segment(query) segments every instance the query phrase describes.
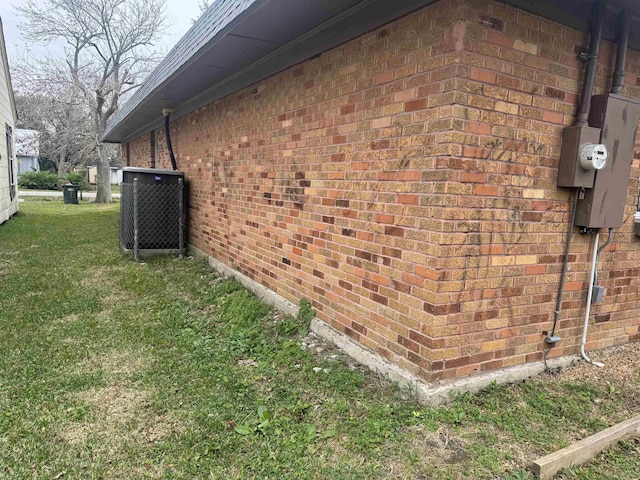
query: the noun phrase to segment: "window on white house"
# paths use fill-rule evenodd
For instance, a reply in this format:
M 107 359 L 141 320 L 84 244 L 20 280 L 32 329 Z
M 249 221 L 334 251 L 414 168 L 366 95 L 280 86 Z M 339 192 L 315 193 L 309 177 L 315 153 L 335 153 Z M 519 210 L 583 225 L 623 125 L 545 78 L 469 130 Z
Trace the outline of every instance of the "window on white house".
M 12 201 L 16 197 L 16 182 L 14 170 L 13 138 L 12 133 L 12 127 L 5 123 L 6 135 L 7 154 L 8 160 L 8 172 L 10 192 L 10 197 Z

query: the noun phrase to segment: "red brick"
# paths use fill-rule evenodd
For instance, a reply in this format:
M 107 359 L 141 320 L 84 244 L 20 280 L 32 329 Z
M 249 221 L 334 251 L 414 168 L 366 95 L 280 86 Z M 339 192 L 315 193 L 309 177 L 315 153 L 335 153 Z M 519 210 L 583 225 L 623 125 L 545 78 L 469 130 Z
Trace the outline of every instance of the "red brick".
M 465 124 L 465 131 L 468 133 L 473 133 L 483 135 L 489 135 L 491 132 L 491 125 L 486 123 L 474 122 L 467 121 Z
M 488 158 L 490 155 L 492 151 L 487 148 L 464 146 L 463 154 L 465 157 L 476 158 Z
M 399 237 L 403 237 L 405 232 L 403 228 L 387 226 L 384 231 L 386 235 L 394 236 Z
M 393 215 L 377 213 L 376 212 L 375 219 L 377 222 L 382 223 L 392 224 L 394 220 L 394 216 Z
M 504 253 L 504 246 L 502 245 L 482 245 L 481 248 L 481 253 L 485 255 L 500 255 Z
M 498 194 L 498 189 L 496 186 L 488 185 L 475 185 L 473 190 L 474 194 L 479 195 L 490 195 L 494 196 Z
M 494 84 L 496 83 L 496 73 L 491 71 L 483 70 L 476 68 L 471 68 L 470 79 L 480 81 L 485 83 Z
M 560 113 L 545 111 L 542 117 L 543 121 L 545 121 L 555 123 L 562 124 L 564 119 L 564 115 Z
M 349 104 L 351 105 L 342 106 L 340 109 L 340 115 L 345 115 L 350 114 L 355 112 L 355 104 Z
M 583 288 L 583 282 L 579 282 L 575 281 L 577 282 L 566 282 L 564 288 L 564 290 L 569 291 L 573 291 L 582 290 Z
M 422 287 L 424 284 L 424 278 L 417 275 L 404 272 L 402 275 L 402 280 L 407 283 L 415 286 Z
M 427 103 L 427 99 L 417 99 L 419 100 L 410 101 L 405 103 L 404 106 L 404 111 L 407 112 L 412 112 L 414 111 L 426 109 L 428 105 Z
M 397 173 L 397 180 L 402 181 L 419 181 L 421 178 L 421 172 L 419 171 L 402 171 Z
M 510 36 L 494 30 L 487 30 L 487 41 L 490 43 L 501 46 L 509 48 L 513 48 L 515 40 L 514 38 Z
M 436 270 L 420 265 L 416 265 L 414 270 L 417 275 L 434 280 L 438 280 L 440 276 L 439 272 Z
M 546 266 L 544 265 L 530 265 L 525 267 L 525 274 L 530 275 L 546 274 Z
M 390 82 L 394 80 L 394 72 L 386 72 L 381 74 L 374 77 L 374 84 L 377 85 Z
M 461 175 L 460 181 L 462 182 L 471 183 L 486 183 L 486 174 L 469 172 L 463 172 Z
M 417 195 L 399 194 L 397 196 L 397 201 L 399 204 L 414 205 L 418 205 L 419 203 L 419 196 Z

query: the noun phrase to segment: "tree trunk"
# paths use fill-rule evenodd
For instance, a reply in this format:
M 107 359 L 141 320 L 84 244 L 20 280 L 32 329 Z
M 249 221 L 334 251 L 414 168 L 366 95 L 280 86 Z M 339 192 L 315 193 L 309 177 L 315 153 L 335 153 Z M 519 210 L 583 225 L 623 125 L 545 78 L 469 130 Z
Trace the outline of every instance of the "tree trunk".
M 60 176 L 61 175 L 65 173 L 65 165 L 67 153 L 67 149 L 63 148 L 59 154 L 58 160 L 57 163 L 57 172 Z
M 112 203 L 112 198 L 110 182 L 110 166 L 108 160 L 105 146 L 102 144 L 98 144 L 97 149 L 98 158 L 96 166 L 97 168 L 96 182 L 97 190 L 95 203 Z

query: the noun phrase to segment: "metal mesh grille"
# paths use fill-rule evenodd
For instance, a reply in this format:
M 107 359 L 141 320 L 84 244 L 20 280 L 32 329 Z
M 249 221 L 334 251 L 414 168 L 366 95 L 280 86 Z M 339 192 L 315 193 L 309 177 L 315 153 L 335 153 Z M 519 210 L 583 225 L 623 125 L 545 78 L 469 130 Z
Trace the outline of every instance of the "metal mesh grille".
M 183 185 L 181 181 L 177 184 L 141 184 L 135 183 L 122 183 L 121 188 L 120 242 L 123 249 L 132 250 L 138 259 L 140 251 L 174 251 L 182 254 L 183 246 Z

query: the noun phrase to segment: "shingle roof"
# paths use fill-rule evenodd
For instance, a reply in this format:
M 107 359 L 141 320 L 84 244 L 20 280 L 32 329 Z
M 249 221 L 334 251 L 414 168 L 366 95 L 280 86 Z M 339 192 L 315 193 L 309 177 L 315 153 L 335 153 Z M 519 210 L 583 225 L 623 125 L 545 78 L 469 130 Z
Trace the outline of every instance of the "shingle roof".
M 107 131 L 129 115 L 141 102 L 190 61 L 200 51 L 204 50 L 209 42 L 219 35 L 237 18 L 252 5 L 260 2 L 260 0 L 216 0 L 195 23 L 187 33 L 180 39 L 163 60 L 153 71 L 131 98 L 113 115 L 108 124 Z
M 172 50 L 129 101 L 111 118 L 102 141 L 123 143 L 162 126 L 162 108 L 173 109 L 172 119 L 176 119 L 212 102 L 363 34 L 426 5 L 435 0 L 271 0 L 217 0 Z
M 181 39 L 133 96 L 109 121 L 103 141 L 120 143 L 128 141 L 162 125 L 162 108 L 174 109 L 172 118 L 177 118 L 254 83 L 429 4 L 435 0 L 217 0 Z M 583 30 L 588 20 L 590 0 L 502 0 L 506 3 Z M 616 9 L 624 6 L 634 23 L 638 22 L 636 0 L 609 0 L 616 8 L 608 14 L 609 20 L 605 25 L 604 38 L 609 39 L 615 38 Z M 630 45 L 640 49 L 640 29 L 632 29 Z

